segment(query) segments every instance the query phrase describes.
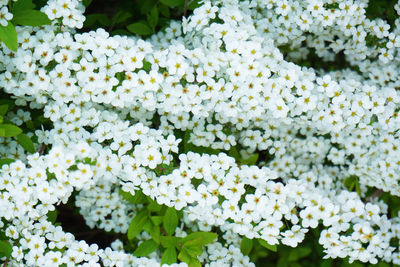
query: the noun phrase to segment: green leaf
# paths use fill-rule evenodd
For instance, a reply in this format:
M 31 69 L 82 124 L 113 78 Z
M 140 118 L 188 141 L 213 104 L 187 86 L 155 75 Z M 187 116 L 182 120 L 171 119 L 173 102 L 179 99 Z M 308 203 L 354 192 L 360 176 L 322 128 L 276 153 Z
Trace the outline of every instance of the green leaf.
M 258 160 L 259 154 L 257 153 L 253 154 L 248 158 L 244 159 L 243 158 L 241 163 L 247 165 L 252 165 L 256 164 L 257 160 Z
M 142 242 L 136 249 L 133 254 L 138 257 L 143 257 L 147 256 L 158 248 L 158 244 L 153 240 L 149 240 Z
M 119 10 L 113 17 L 111 21 L 112 26 L 113 25 L 125 22 L 128 19 L 132 17 L 132 13 L 125 10 Z
M 153 31 L 145 21 L 141 21 L 139 22 L 133 23 L 127 26 L 127 29 L 131 32 L 135 34 L 142 35 L 149 35 L 153 33 Z
M 241 162 L 241 157 L 236 147 L 234 146 L 232 146 L 229 151 L 228 154 L 230 156 L 234 158 L 235 158 L 236 162 Z
M 147 199 L 146 195 L 145 195 L 140 191 L 139 190 L 135 192 L 135 195 L 132 195 L 131 193 L 123 191 L 124 190 L 120 189 L 119 192 L 123 199 L 133 204 L 142 204 L 147 203 Z
M 346 188 L 348 188 L 349 191 L 351 191 L 355 188 L 357 180 L 357 176 L 353 175 L 351 175 L 345 179 L 344 184 Z
M 153 224 L 151 220 L 147 220 L 143 228 L 147 233 L 149 233 L 152 238 L 155 242 L 159 244 L 160 242 L 160 228 L 157 226 Z
M 355 186 L 357 194 L 361 197 L 362 192 L 361 191 L 360 182 L 359 184 L 358 178 L 355 185 Z
M 144 209 L 135 216 L 132 220 L 129 226 L 127 236 L 128 234 L 128 239 L 131 240 L 134 238 L 142 231 L 145 224 L 148 218 L 148 214 L 147 210 Z
M 155 201 L 153 200 L 149 197 L 147 197 L 147 198 L 149 202 L 149 204 L 147 206 L 147 210 L 151 212 L 157 212 L 161 211 L 161 210 L 163 206 L 159 204 Z
M 159 15 L 159 14 L 156 4 L 150 11 L 147 15 L 147 21 L 150 26 L 153 30 L 153 32 L 156 26 L 157 26 Z
M 276 245 L 271 245 L 264 240 L 262 239 L 258 239 L 259 244 L 268 249 L 274 252 L 277 252 L 277 245 L 275 244 Z
M 83 5 L 86 7 L 87 7 L 91 4 L 93 0 L 82 0 Z
M 189 9 L 187 10 L 192 10 L 196 9 L 196 8 L 201 6 L 200 2 L 199 4 L 200 1 L 196 0 L 194 0 L 190 2 L 187 8 Z
M 185 245 L 188 241 L 196 239 L 201 239 L 202 241 L 201 245 L 205 245 L 210 243 L 218 237 L 219 236 L 215 233 L 207 232 L 195 232 L 186 236 L 182 241 L 183 241 Z
M 201 264 L 199 260 L 195 257 L 191 256 L 187 250 L 186 249 L 182 249 L 178 255 L 178 259 L 182 261 L 187 263 L 189 267 L 201 267 Z
M 0 135 L 3 137 L 11 137 L 19 135 L 23 131 L 20 128 L 14 125 L 10 124 L 0 124 L 0 129 L 4 129 L 4 135 Z
M 31 9 L 25 9 L 14 13 L 13 19 L 12 21 L 16 24 L 28 26 L 37 26 L 46 25 L 51 23 L 51 21 L 47 16 L 46 14 L 40 11 Z
M 111 33 L 112 36 L 119 35 L 130 35 L 132 34 L 128 31 L 123 29 L 115 29 L 117 30 L 113 30 Z
M 171 7 L 175 7 L 179 6 L 183 7 L 185 2 L 185 0 L 160 0 L 161 3 L 167 6 Z
M 161 245 L 166 248 L 178 246 L 177 245 L 178 238 L 174 236 L 161 236 L 160 239 Z
M 34 9 L 36 4 L 32 3 L 32 0 L 19 0 L 15 3 L 14 3 L 12 11 L 14 12 L 12 13 L 18 12 L 22 10 L 30 9 Z
M 164 252 L 161 259 L 161 264 L 169 264 L 169 265 L 177 262 L 177 256 L 176 249 L 173 247 L 168 247 Z
M 56 209 L 52 211 L 50 211 L 47 213 L 47 217 L 48 221 L 49 221 L 53 224 L 55 223 L 58 215 L 58 210 Z
M 0 39 L 10 50 L 17 51 L 18 46 L 17 39 L 17 33 L 14 25 L 10 22 L 9 21 L 7 26 L 1 26 L 0 24 Z
M 101 26 L 106 27 L 111 25 L 111 21 L 105 14 L 99 13 L 93 13 L 95 14 L 90 14 L 86 16 L 86 21 L 85 19 L 84 26 L 87 27 L 92 27 L 97 23 Z
M 137 5 L 139 8 L 141 14 L 146 14 L 157 4 L 158 0 L 135 0 L 137 1 Z
M 170 18 L 170 11 L 168 7 L 167 6 L 160 3 L 158 8 L 161 15 L 162 14 L 164 17 L 169 18 Z
M 296 249 L 290 250 L 290 252 L 288 258 L 289 261 L 296 261 L 309 255 L 312 251 L 312 249 L 308 247 L 296 247 Z
M 188 254 L 194 258 L 198 258 L 196 257 L 199 256 L 203 253 L 203 251 L 202 247 L 196 244 L 195 244 L 191 246 L 186 246 L 182 249 L 185 250 L 186 250 Z
M 178 225 L 178 217 L 175 209 L 170 207 L 169 207 L 166 212 L 164 216 L 163 223 L 163 227 L 168 234 L 171 235 L 175 232 L 175 230 Z
M 243 237 L 241 241 L 240 248 L 243 254 L 245 255 L 249 255 L 253 247 L 253 240 L 246 237 Z
M 4 165 L 8 165 L 15 161 L 15 159 L 6 158 L 2 158 L 1 160 L 0 158 L 0 167 L 2 167 Z
M 30 137 L 25 134 L 22 133 L 17 136 L 17 141 L 24 149 L 30 153 L 35 153 L 35 150 L 34 145 Z
M 153 223 L 154 224 L 158 226 L 159 225 L 163 222 L 163 216 L 151 216 L 150 218 Z
M 8 109 L 8 105 L 0 105 L 0 116 L 4 116 L 6 113 Z
M 8 241 L 4 240 L 0 240 L 0 257 L 10 257 L 12 252 L 12 246 Z

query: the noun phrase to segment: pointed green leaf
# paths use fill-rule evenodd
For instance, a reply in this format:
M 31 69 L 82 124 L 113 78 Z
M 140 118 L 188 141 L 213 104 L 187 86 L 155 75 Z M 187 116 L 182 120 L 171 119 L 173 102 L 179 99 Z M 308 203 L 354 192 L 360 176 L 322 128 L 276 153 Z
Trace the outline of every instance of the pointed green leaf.
M 290 250 L 290 252 L 288 258 L 289 261 L 296 261 L 309 255 L 312 251 L 312 249 L 308 247 L 297 247 L 296 249 Z
M 130 240 L 134 238 L 142 231 L 145 224 L 148 218 L 148 214 L 147 210 L 143 210 L 137 214 L 132 220 L 129 226 L 127 236 L 128 234 L 128 239 Z
M 58 215 L 58 210 L 56 209 L 52 211 L 50 211 L 46 214 L 48 221 L 49 221 L 53 224 L 55 223 Z
M 166 248 L 178 246 L 177 245 L 178 238 L 174 236 L 161 236 L 160 239 L 161 245 Z
M 18 12 L 22 10 L 30 9 L 34 9 L 36 4 L 32 3 L 32 0 L 19 0 L 15 3 L 14 3 L 12 11 L 14 12 L 12 13 Z
M 159 13 L 157 7 L 158 6 L 154 6 L 147 15 L 147 21 L 151 28 L 154 30 L 157 25 L 159 16 Z
M 199 3 L 201 1 L 197 0 L 193 0 L 189 3 L 188 8 L 188 10 L 193 10 L 202 5 Z
M 203 252 L 203 251 L 202 247 L 197 245 L 192 245 L 194 246 L 186 246 L 182 249 L 186 250 L 189 255 L 195 258 L 197 258 L 197 256 L 200 256 Z
M 185 2 L 185 0 L 160 0 L 161 3 L 167 6 L 171 7 L 175 7 L 179 6 L 183 7 Z
M 4 137 L 11 137 L 19 135 L 23 131 L 20 128 L 14 125 L 10 124 L 0 124 L 0 129 L 4 129 L 4 135 L 1 136 Z
M 25 134 L 22 133 L 17 136 L 17 141 L 24 149 L 30 153 L 35 153 L 35 150 L 34 145 L 30 137 Z
M 119 10 L 113 17 L 111 21 L 111 22 L 113 25 L 125 22 L 127 20 L 132 17 L 132 13 L 125 10 Z
M 163 220 L 163 216 L 151 216 L 150 218 L 153 223 L 153 224 L 157 225 L 157 226 L 161 224 Z
M 202 245 L 205 245 L 210 243 L 215 240 L 218 236 L 216 233 L 206 232 L 195 232 L 188 235 L 182 240 L 185 245 L 188 241 L 196 239 L 198 240 L 201 239 L 202 241 Z
M 276 245 L 271 245 L 264 240 L 262 239 L 258 239 L 259 244 L 268 249 L 274 252 L 277 252 L 277 245 L 275 244 Z
M 258 159 L 259 154 L 258 153 L 254 153 L 256 154 L 253 154 L 248 158 L 242 160 L 242 164 L 248 165 L 252 165 L 256 164 L 256 163 Z
M 175 230 L 178 225 L 178 217 L 175 209 L 170 207 L 169 207 L 166 212 L 163 221 L 163 227 L 168 234 L 171 235 L 175 232 Z
M 149 202 L 148 207 L 147 205 L 147 210 L 153 212 L 157 212 L 161 211 L 161 210 L 163 206 L 157 203 L 157 202 L 153 200 L 149 197 L 147 197 L 147 199 Z
M 142 242 L 136 249 L 133 254 L 138 257 L 143 257 L 147 256 L 158 248 L 158 244 L 153 240 L 149 240 Z
M 177 262 L 177 256 L 176 249 L 173 247 L 168 247 L 164 252 L 161 259 L 161 264 L 169 264 L 169 265 Z
M 87 7 L 91 4 L 93 0 L 82 0 L 83 5 L 86 7 Z
M 153 224 L 151 220 L 147 220 L 143 228 L 152 238 L 155 242 L 159 244 L 160 242 L 160 228 L 157 226 Z
M 15 161 L 14 159 L 7 158 L 3 158 L 1 159 L 0 160 L 0 167 L 2 167 L 4 165 L 8 165 Z
M 243 237 L 241 241 L 241 243 L 240 248 L 243 254 L 245 255 L 249 255 L 252 249 L 253 245 L 253 240 L 246 237 Z
M 21 10 L 17 12 L 14 13 L 13 20 L 14 24 L 30 26 L 37 26 L 46 25 L 51 23 L 51 21 L 47 16 L 46 14 L 37 10 L 28 9 L 24 10 Z
M 122 197 L 124 200 L 128 201 L 133 204 L 143 204 L 147 202 L 147 200 L 146 195 L 145 195 L 140 191 L 139 190 L 135 192 L 135 195 L 132 195 L 131 193 L 123 191 L 121 188 L 119 191 L 119 193 Z
M 4 240 L 0 240 L 0 257 L 10 257 L 12 252 L 12 246 L 8 241 Z
M 139 22 L 133 23 L 127 26 L 127 29 L 131 32 L 135 34 L 142 35 L 149 35 L 153 33 L 153 31 L 152 29 L 146 22 L 143 21 Z
M 7 26 L 4 26 L 0 25 L 0 40 L 11 50 L 16 51 L 18 47 L 17 38 L 17 33 L 14 25 L 10 22 L 9 21 Z
M 158 8 L 159 8 L 160 13 L 165 17 L 168 18 L 170 17 L 170 11 L 168 7 L 167 6 L 160 3 Z
M 186 249 L 182 249 L 178 255 L 178 259 L 182 261 L 187 263 L 189 267 L 201 267 L 201 263 L 200 262 L 197 258 L 198 257 L 192 257 Z
M 0 105 L 0 116 L 4 116 L 6 113 L 8 109 L 8 105 L 4 104 L 6 105 Z

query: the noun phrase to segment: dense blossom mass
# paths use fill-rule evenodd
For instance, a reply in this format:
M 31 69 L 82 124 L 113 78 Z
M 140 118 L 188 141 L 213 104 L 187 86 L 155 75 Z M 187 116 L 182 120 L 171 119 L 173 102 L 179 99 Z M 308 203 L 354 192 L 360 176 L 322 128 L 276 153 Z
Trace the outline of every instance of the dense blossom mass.
M 366 18 L 367 1 L 299 0 L 240 1 L 236 0 L 206 1 L 182 22 L 172 22 L 168 28 L 145 41 L 133 36 L 111 36 L 102 29 L 85 33 L 77 33 L 85 18 L 83 4 L 76 0 L 50 0 L 42 9 L 53 21 L 52 25 L 40 27 L 17 27 L 19 48 L 16 53 L 3 46 L 0 52 L 0 83 L 21 107 L 17 114 L 7 114 L 18 126 L 30 120 L 32 115 L 23 108 L 44 109 L 44 116 L 52 121 L 53 129 L 34 131 L 40 145 L 51 147 L 50 153 L 27 155 L 13 140 L 1 139 L 0 156 L 18 159 L 0 170 L 0 219 L 0 225 L 14 244 L 12 257 L 8 262 L 14 266 L 57 266 L 61 265 L 104 266 L 156 266 L 161 260 L 157 250 L 147 258 L 125 253 L 120 241 L 113 242 L 112 248 L 102 249 L 79 240 L 48 221 L 46 214 L 61 203 L 65 203 L 74 191 L 78 192 L 75 202 L 88 225 L 125 234 L 138 207 L 122 199 L 119 189 L 134 194 L 139 190 L 161 204 L 183 210 L 184 216 L 177 231 L 180 236 L 186 236 L 185 229 L 208 231 L 218 228 L 223 234 L 198 257 L 205 266 L 250 266 L 254 265 L 239 251 L 241 236 L 265 239 L 270 245 L 281 243 L 294 247 L 303 241 L 309 230 L 322 224 L 323 229 L 319 240 L 327 257 L 374 263 L 385 261 L 400 264 L 399 244 L 392 241 L 400 239 L 400 219 L 388 216 L 388 205 L 374 197 L 366 198 L 368 188 L 400 196 L 399 85 L 399 19 L 392 30 L 384 20 Z M 339 53 L 343 55 L 348 65 L 347 69 L 331 71 L 303 67 L 298 64 L 312 52 L 329 65 Z M 227 154 L 235 150 L 243 159 L 259 152 L 268 155 L 256 165 L 243 165 Z M 218 154 L 198 154 L 185 149 L 181 145 L 183 137 L 196 146 L 209 147 Z M 359 194 L 348 191 L 344 185 L 345 178 L 354 176 L 359 180 Z M 0 0 L 0 25 L 12 18 L 6 7 L 7 1 Z M 171 165 L 177 162 L 170 174 L 157 175 L 155 170 L 160 164 Z M 139 239 L 146 240 L 151 237 L 142 232 Z M 400 3 L 394 9 L 400 12 Z

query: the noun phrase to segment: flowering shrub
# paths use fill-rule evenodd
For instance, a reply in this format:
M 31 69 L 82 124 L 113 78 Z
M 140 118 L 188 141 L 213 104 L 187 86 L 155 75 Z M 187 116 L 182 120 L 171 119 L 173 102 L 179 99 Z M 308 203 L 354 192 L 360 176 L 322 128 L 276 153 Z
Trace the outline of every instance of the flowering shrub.
M 400 223 L 396 207 L 388 206 L 400 197 L 399 86 L 398 77 L 399 19 L 394 19 L 392 27 L 382 19 L 366 18 L 367 1 L 293 0 L 271 1 L 206 0 L 188 17 L 171 23 L 166 29 L 143 40 L 136 36 L 111 35 L 101 28 L 90 32 L 78 32 L 84 21 L 84 5 L 78 0 L 50 0 L 40 9 L 52 22 L 48 25 L 16 26 L 18 49 L 2 38 L 0 83 L 17 105 L 16 112 L 6 112 L 7 107 L 0 108 L 0 114 L 9 121 L 0 133 L 2 165 L 0 173 L 0 251 L 3 261 L 13 266 L 154 266 L 162 264 L 178 266 L 254 266 L 248 255 L 256 245 L 276 252 L 278 243 L 297 248 L 314 229 L 319 229 L 318 243 L 323 246 L 324 258 L 345 258 L 349 261 L 400 263 L 399 245 Z M 89 227 L 122 234 L 110 247 L 103 249 L 74 237 L 54 221 L 56 206 L 72 199 Z M 310 248 L 305 247 L 281 261 L 282 267 L 310 254 Z M 0 25 L 11 25 L 6 1 L 0 1 Z M 324 63 L 322 68 L 306 67 L 304 63 L 312 55 Z M 345 62 L 345 69 L 331 69 L 338 57 Z M 400 13 L 400 4 L 395 4 L 394 10 Z M 23 136 L 13 140 L 8 137 L 14 135 Z M 38 110 L 43 110 L 43 117 L 37 116 Z

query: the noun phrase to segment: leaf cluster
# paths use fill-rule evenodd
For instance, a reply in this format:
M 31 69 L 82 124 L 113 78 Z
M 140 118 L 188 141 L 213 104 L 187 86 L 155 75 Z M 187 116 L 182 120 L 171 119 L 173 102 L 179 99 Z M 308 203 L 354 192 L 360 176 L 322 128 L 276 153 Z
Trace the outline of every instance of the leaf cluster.
M 140 257 L 146 256 L 158 250 L 162 252 L 161 263 L 170 264 L 178 262 L 178 260 L 186 263 L 191 267 L 202 266 L 197 257 L 203 253 L 203 247 L 212 242 L 219 236 L 215 233 L 209 232 L 193 232 L 184 237 L 175 236 L 179 221 L 182 217 L 182 212 L 178 211 L 171 207 L 160 205 L 149 197 L 138 191 L 133 195 L 120 189 L 120 195 L 127 201 L 135 205 L 140 204 L 144 207 L 138 211 L 130 223 L 127 234 L 128 244 L 126 249 L 133 251 L 133 255 Z M 151 237 L 151 239 L 138 243 L 137 238 L 142 231 L 147 232 Z

